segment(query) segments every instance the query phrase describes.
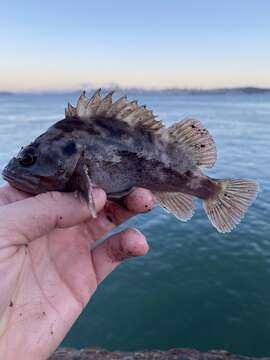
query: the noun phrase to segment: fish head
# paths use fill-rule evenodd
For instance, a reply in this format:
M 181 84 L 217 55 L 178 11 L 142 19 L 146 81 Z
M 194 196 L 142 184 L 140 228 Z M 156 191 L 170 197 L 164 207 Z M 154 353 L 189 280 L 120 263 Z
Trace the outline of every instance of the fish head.
M 77 144 L 71 137 L 63 136 L 60 134 L 55 134 L 55 131 L 49 130 L 34 141 L 20 150 L 17 156 L 13 157 L 4 169 L 2 173 L 4 179 L 14 187 L 22 191 L 32 194 L 37 194 L 49 191 L 64 191 L 73 174 L 81 154 L 78 150 Z

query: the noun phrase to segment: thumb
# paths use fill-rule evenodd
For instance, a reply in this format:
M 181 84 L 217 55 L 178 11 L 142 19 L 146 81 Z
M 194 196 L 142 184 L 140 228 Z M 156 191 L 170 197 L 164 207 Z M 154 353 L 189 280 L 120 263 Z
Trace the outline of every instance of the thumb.
M 46 234 L 55 228 L 65 228 L 74 226 L 90 218 L 90 213 L 86 203 L 82 202 L 74 193 L 48 192 L 1 207 L 0 212 L 0 224 L 2 224 L 0 230 L 1 242 L 0 246 L 13 244 L 16 245 L 31 241 Z M 106 196 L 103 190 L 99 189 L 94 189 L 93 196 L 97 212 L 98 212 L 104 207 L 106 200 Z

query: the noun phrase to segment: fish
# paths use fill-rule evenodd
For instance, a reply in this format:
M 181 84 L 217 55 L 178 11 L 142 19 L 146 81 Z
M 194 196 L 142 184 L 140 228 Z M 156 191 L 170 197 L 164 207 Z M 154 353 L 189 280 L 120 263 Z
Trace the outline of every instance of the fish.
M 48 191 L 75 192 L 86 202 L 93 217 L 96 213 L 93 196 L 93 188 L 98 187 L 105 191 L 109 199 L 117 201 L 137 187 L 142 187 L 150 190 L 162 208 L 173 214 L 181 221 L 188 221 L 192 216 L 195 209 L 194 197 L 202 200 L 204 209 L 212 225 L 221 233 L 231 232 L 243 218 L 247 210 L 254 200 L 258 191 L 257 181 L 245 179 L 217 179 L 209 177 L 202 170 L 212 168 L 217 160 L 217 152 L 215 142 L 210 134 L 200 121 L 190 118 L 186 118 L 167 127 L 145 105 L 141 106 L 137 101 L 129 101 L 125 95 L 113 102 L 113 91 L 103 95 L 100 88 L 91 97 L 87 97 L 85 91 L 82 92 L 75 107 L 68 103 L 64 118 L 54 124 L 46 131 L 20 150 L 17 156 L 13 157 L 2 172 L 3 178 L 15 188 L 34 195 Z

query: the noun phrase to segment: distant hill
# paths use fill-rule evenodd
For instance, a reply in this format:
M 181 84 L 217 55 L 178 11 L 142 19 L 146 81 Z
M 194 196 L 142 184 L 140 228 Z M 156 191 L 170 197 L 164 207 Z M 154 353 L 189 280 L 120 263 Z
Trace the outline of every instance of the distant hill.
M 164 89 L 158 90 L 161 92 L 171 93 L 175 94 L 179 93 L 180 94 L 232 94 L 236 93 L 255 94 L 262 94 L 269 93 L 270 95 L 270 88 L 245 87 L 240 87 L 236 88 L 227 88 L 207 89 L 182 89 L 178 88 Z
M 125 87 L 127 88 L 115 87 L 103 87 L 103 90 L 107 91 L 110 90 L 115 90 L 122 93 L 134 93 L 132 94 L 141 93 L 155 93 L 178 94 L 192 94 L 196 95 L 203 94 L 201 95 L 208 94 L 235 94 L 239 93 L 248 94 L 263 94 L 270 93 L 270 88 L 247 87 L 229 88 L 204 89 L 198 89 L 176 88 L 150 89 L 140 88 L 131 88 Z
M 9 96 L 13 94 L 10 92 L 4 91 L 0 91 L 0 96 Z
M 268 93 L 270 92 L 270 88 L 263 88 L 249 87 L 245 87 L 243 88 L 239 88 L 240 91 L 246 93 L 254 94 L 255 93 Z

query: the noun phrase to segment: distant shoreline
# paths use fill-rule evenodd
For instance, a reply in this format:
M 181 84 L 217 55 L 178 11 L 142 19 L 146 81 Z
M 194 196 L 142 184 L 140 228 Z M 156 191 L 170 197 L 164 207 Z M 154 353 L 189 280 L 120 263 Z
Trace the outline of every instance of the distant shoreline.
M 0 92 L 0 96 L 8 96 L 13 95 L 13 92 L 1 91 Z
M 134 87 L 127 88 L 117 86 L 113 87 L 104 86 L 102 89 L 105 91 L 112 90 L 122 93 L 124 92 L 129 93 L 148 93 L 175 94 L 180 94 L 201 95 L 210 94 L 214 95 L 235 94 L 266 94 L 270 93 L 270 88 L 248 87 L 226 88 L 202 89 L 171 88 L 155 89 L 136 88 Z M 0 91 L 0 96 L 9 96 L 17 94 L 74 94 L 82 91 L 78 89 L 79 90 L 54 90 L 32 91 L 13 91 L 15 92 L 7 91 Z M 96 90 L 96 88 L 86 88 L 88 92 Z

